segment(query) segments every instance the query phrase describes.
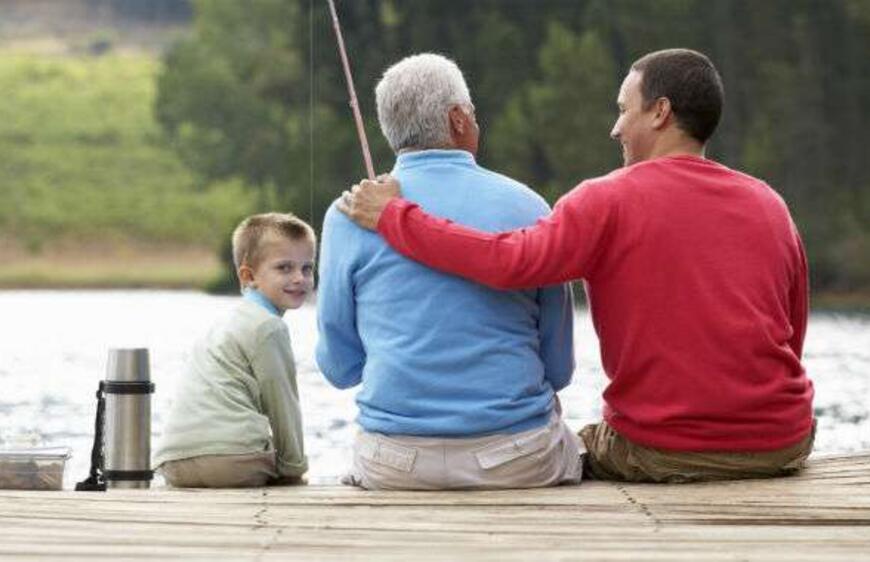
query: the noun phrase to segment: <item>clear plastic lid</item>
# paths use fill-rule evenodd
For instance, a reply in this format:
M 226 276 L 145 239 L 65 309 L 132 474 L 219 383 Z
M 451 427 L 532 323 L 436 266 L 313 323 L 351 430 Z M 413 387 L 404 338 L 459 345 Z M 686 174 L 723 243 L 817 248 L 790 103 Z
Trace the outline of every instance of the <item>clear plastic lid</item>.
M 64 460 L 70 458 L 71 454 L 71 447 L 48 447 L 28 448 L 6 449 L 0 449 L 0 460 L 23 460 L 27 459 L 42 460 Z

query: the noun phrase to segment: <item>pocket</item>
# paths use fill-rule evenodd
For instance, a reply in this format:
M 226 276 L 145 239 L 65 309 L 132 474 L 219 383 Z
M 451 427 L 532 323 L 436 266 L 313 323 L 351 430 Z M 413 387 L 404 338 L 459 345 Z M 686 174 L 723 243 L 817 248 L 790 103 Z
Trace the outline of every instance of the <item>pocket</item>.
M 475 456 L 480 467 L 485 470 L 489 470 L 521 458 L 534 455 L 537 457 L 540 452 L 546 449 L 552 440 L 551 428 L 547 426 L 539 430 L 527 435 L 514 437 L 502 440 L 482 448 L 475 452 Z
M 367 461 L 391 468 L 403 472 L 411 472 L 417 455 L 416 449 L 387 442 L 381 438 L 365 435 L 360 435 L 356 447 L 357 453 L 359 457 Z

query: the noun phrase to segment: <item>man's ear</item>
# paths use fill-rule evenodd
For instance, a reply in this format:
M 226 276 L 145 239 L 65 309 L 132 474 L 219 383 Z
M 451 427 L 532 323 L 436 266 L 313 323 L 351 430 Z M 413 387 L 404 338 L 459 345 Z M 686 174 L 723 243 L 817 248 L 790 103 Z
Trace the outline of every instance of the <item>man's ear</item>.
M 652 126 L 657 130 L 662 128 L 667 125 L 673 116 L 673 112 L 670 100 L 665 97 L 659 97 L 654 103 L 653 110 L 654 110 Z
M 467 125 L 467 115 L 460 105 L 452 105 L 448 111 L 448 117 L 451 131 L 455 134 L 461 136 L 465 134 Z
M 255 286 L 254 281 L 254 274 L 252 269 L 248 265 L 244 264 L 239 267 L 237 273 L 242 287 Z

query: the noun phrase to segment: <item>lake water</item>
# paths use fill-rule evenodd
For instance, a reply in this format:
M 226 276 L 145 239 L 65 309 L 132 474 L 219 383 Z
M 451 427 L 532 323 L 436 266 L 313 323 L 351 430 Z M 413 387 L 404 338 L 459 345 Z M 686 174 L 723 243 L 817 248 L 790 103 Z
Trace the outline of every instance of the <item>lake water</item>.
M 118 347 L 146 347 L 150 349 L 152 378 L 158 388 L 152 400 L 153 445 L 161 431 L 178 375 L 183 372 L 191 344 L 213 321 L 235 303 L 237 297 L 222 297 L 190 292 L 131 291 L 0 291 L 0 448 L 24 446 L 70 446 L 74 454 L 67 466 L 65 488 L 88 475 L 95 408 L 94 392 L 105 374 L 107 350 Z M 815 314 L 811 317 L 805 349 L 805 363 L 816 387 L 817 453 L 836 453 L 870 449 L 870 316 Z M 309 305 L 286 314 L 296 357 L 312 483 L 334 483 L 346 468 L 355 427 L 354 391 L 339 391 L 328 385 L 318 371 L 312 356 L 317 337 L 314 306 Z M 586 309 L 579 309 L 575 321 L 577 368 L 573 384 L 560 393 L 568 424 L 575 429 L 600 417 L 600 395 L 605 383 L 598 356 L 597 341 Z

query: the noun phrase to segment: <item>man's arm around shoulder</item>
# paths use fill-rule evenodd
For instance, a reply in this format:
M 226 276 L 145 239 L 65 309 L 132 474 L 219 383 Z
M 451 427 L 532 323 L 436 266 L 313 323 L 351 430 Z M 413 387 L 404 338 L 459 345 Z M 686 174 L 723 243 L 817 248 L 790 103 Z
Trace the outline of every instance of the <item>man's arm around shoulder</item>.
M 552 213 L 532 226 L 507 232 L 493 234 L 468 228 L 427 214 L 419 206 L 394 196 L 399 191 L 397 182 L 391 178 L 377 182 L 364 181 L 343 197 L 339 208 L 353 219 L 368 225 L 375 216 L 378 231 L 393 248 L 404 255 L 435 269 L 460 276 L 498 289 L 517 289 L 551 285 L 581 278 L 588 274 L 615 224 L 617 214 L 611 190 L 604 178 L 582 184 L 563 197 Z

